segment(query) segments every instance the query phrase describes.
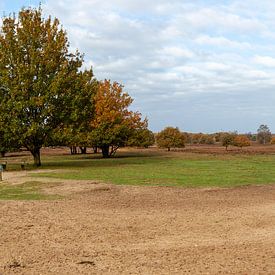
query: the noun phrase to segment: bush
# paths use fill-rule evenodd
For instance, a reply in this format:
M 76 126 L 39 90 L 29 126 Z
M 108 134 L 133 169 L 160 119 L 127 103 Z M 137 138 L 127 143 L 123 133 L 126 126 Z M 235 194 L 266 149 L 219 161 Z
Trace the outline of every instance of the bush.
M 177 127 L 175 128 L 171 127 L 167 127 L 159 133 L 157 134 L 156 139 L 156 140 L 158 147 L 163 148 L 167 148 L 169 152 L 170 150 L 170 148 L 181 148 L 185 147 L 185 136 Z
M 251 144 L 251 143 L 249 139 L 246 135 L 237 135 L 234 139 L 234 145 L 241 148 L 243 147 L 250 146 Z

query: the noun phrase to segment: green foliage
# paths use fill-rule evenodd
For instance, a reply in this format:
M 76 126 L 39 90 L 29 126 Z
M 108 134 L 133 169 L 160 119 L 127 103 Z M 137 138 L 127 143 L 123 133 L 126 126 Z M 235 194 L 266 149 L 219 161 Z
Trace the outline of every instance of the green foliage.
M 132 146 L 148 148 L 150 146 L 154 145 L 155 141 L 155 137 L 153 132 L 148 129 L 144 129 L 140 128 L 142 129 L 136 129 L 132 137 L 130 137 L 128 142 L 127 143 L 128 146 Z
M 185 137 L 184 133 L 180 132 L 180 130 L 176 127 L 177 128 L 171 127 L 167 127 L 159 133 L 157 134 L 156 139 L 156 140 L 158 147 L 163 148 L 167 148 L 169 152 L 171 148 L 183 148 L 185 145 Z
M 234 141 L 237 135 L 237 133 L 235 132 L 230 132 L 228 133 L 223 133 L 222 138 L 221 136 L 222 147 L 223 145 L 226 149 L 227 150 L 228 150 L 228 146 L 232 145 L 233 147 L 234 145 Z
M 93 72 L 86 70 L 78 73 L 75 77 L 73 85 L 74 85 L 74 96 L 72 97 L 71 108 L 71 113 L 66 115 L 68 116 L 64 118 L 65 123 L 55 130 L 54 135 L 54 143 L 57 145 L 65 145 L 70 147 L 74 147 L 78 146 L 85 147 L 92 146 L 91 139 L 91 133 L 92 129 L 91 122 L 94 116 L 94 97 L 97 91 L 98 83 L 93 76 Z
M 272 136 L 271 132 L 268 126 L 263 124 L 261 125 L 260 126 L 257 131 L 257 141 L 261 144 L 266 144 L 270 143 Z
M 4 157 L 5 155 L 5 153 L 17 150 L 19 149 L 21 144 L 13 137 L 9 137 L 6 132 L 5 130 L 5 126 L 1 126 L 3 127 L 3 130 L 0 130 L 0 151 L 1 157 Z
M 79 73 L 83 60 L 82 56 L 77 52 L 72 54 L 68 50 L 69 45 L 65 31 L 61 28 L 57 19 L 52 20 L 50 16 L 44 20 L 41 9 L 22 9 L 19 13 L 18 18 L 11 16 L 3 19 L 0 37 L 0 72 L 2 89 L 0 95 L 0 123 L 4 128 L 7 139 L 16 137 L 18 144 L 22 144 L 32 153 L 36 167 L 40 165 L 40 148 L 44 145 L 53 143 L 56 130 L 60 131 L 73 121 L 76 123 L 82 115 L 86 116 L 86 104 L 88 105 L 87 109 L 90 109 L 90 104 L 83 95 L 83 82 L 90 82 L 92 72 Z M 88 98 L 92 100 L 87 88 Z M 77 113 L 81 109 L 81 114 Z

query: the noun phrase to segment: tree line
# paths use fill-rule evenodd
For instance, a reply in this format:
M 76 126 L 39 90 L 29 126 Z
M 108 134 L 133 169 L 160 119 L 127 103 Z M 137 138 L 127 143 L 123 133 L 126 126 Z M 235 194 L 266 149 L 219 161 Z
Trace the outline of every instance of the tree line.
M 150 137 L 151 133 L 147 128 L 148 124 L 147 119 L 142 119 L 141 113 L 128 110 L 133 100 L 123 89 L 121 84 L 109 80 L 99 81 L 95 78 L 92 69 L 84 69 L 84 55 L 76 51 L 71 53 L 67 33 L 60 24 L 59 20 L 50 16 L 44 20 L 41 7 L 37 9 L 23 8 L 17 15 L 3 17 L 0 36 L 0 149 L 2 156 L 7 151 L 15 150 L 21 147 L 27 148 L 33 156 L 35 166 L 41 166 L 40 149 L 44 146 L 66 145 L 70 147 L 73 153 L 77 145 L 84 153 L 87 146 L 101 149 L 103 157 L 109 157 L 114 154 L 119 147 L 128 144 L 134 145 L 143 142 L 146 147 L 146 141 L 141 139 L 145 135 Z
M 167 148 L 169 152 L 171 148 L 184 148 L 186 144 L 206 144 L 210 145 L 218 143 L 222 144 L 227 151 L 229 146 L 236 146 L 242 148 L 250 145 L 254 142 L 258 142 L 260 144 L 275 144 L 275 137 L 272 137 L 272 134 L 268 126 L 263 124 L 258 127 L 257 134 L 248 133 L 244 134 L 238 134 L 237 131 L 231 132 L 219 132 L 211 134 L 199 133 L 195 133 L 181 132 L 178 127 L 167 127 L 161 131 L 155 136 L 158 147 L 163 148 Z
M 71 52 L 67 34 L 56 17 L 43 18 L 41 7 L 36 9 L 24 8 L 16 15 L 7 16 L 2 19 L 0 38 L 0 151 L 2 156 L 7 152 L 24 147 L 32 153 L 36 167 L 41 165 L 40 151 L 43 146 L 67 146 L 71 148 L 71 154 L 76 153 L 78 147 L 82 153 L 86 152 L 87 147 L 92 147 L 96 153 L 99 148 L 105 158 L 114 155 L 118 148 L 124 146 L 131 146 L 148 147 L 156 143 L 159 147 L 164 148 L 184 147 L 186 143 L 197 144 L 213 144 L 220 141 L 226 148 L 231 145 L 242 147 L 250 145 L 251 140 L 256 136 L 251 134 L 241 135 L 234 133 L 218 133 L 210 135 L 201 133 L 194 134 L 181 132 L 178 128 L 168 127 L 156 134 L 149 130 L 147 118 L 143 119 L 141 113 L 132 111 L 129 108 L 133 100 L 120 84 L 110 80 L 98 81 L 94 75 L 92 68 L 84 69 L 84 55 L 77 51 Z M 269 128 L 265 125 L 260 125 L 256 138 L 261 143 L 266 144 L 271 141 L 271 134 Z

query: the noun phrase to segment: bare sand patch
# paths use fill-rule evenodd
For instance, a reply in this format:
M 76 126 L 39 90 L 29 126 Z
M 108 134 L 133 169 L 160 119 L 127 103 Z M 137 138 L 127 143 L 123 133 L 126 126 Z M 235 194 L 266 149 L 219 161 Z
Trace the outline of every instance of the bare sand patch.
M 254 186 L 229 189 L 193 189 L 158 187 L 114 186 L 87 182 L 74 182 L 75 185 L 83 184 L 87 189 L 83 192 L 77 192 L 63 200 L 55 201 L 0 201 L 0 274 L 180 274 L 184 273 L 199 274 L 274 274 L 275 264 L 275 186 Z M 66 184 L 72 188 L 73 183 L 63 182 L 57 190 L 66 192 Z

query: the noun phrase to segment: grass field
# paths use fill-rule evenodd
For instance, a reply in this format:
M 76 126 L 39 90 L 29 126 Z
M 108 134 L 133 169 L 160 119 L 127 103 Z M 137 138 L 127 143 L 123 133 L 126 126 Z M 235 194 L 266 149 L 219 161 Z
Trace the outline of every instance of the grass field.
M 44 177 L 61 179 L 84 180 L 92 180 L 121 185 L 145 185 L 195 187 L 230 187 L 257 184 L 270 184 L 275 183 L 275 154 L 215 154 L 205 153 L 199 154 L 187 152 L 167 152 L 159 150 L 138 150 L 122 151 L 114 158 L 106 159 L 102 159 L 100 155 L 89 154 L 87 155 L 73 155 L 56 153 L 52 149 L 49 153 L 43 154 L 42 160 L 43 164 L 41 173 L 32 173 L 33 168 L 29 163 L 28 168 L 28 174 L 36 177 Z M 35 181 L 14 185 L 0 184 L 0 199 L 24 199 L 28 200 L 51 199 L 51 196 L 44 195 L 41 191 L 45 184 Z M 6 158 L 9 170 L 15 171 L 20 169 L 20 162 L 21 156 L 11 158 Z M 31 164 L 31 157 L 26 160 Z
M 31 182 L 26 182 L 22 184 L 14 185 L 5 184 L 5 183 L 0 184 L 0 200 L 45 200 L 54 199 L 58 198 L 58 196 L 50 195 L 46 195 L 41 192 L 41 188 L 46 186 L 44 185 L 46 184 L 41 184 L 41 182 L 33 181 L 29 181 Z
M 107 159 L 96 158 L 92 155 L 84 156 L 63 156 L 49 157 L 45 159 L 44 169 L 56 170 L 55 172 L 39 174 L 40 176 L 67 179 L 91 179 L 115 184 L 130 185 L 154 185 L 171 186 L 194 187 L 227 187 L 254 184 L 268 184 L 275 183 L 275 155 L 221 155 L 182 153 L 166 153 L 162 151 L 142 151 L 142 152 L 120 153 L 117 158 Z

